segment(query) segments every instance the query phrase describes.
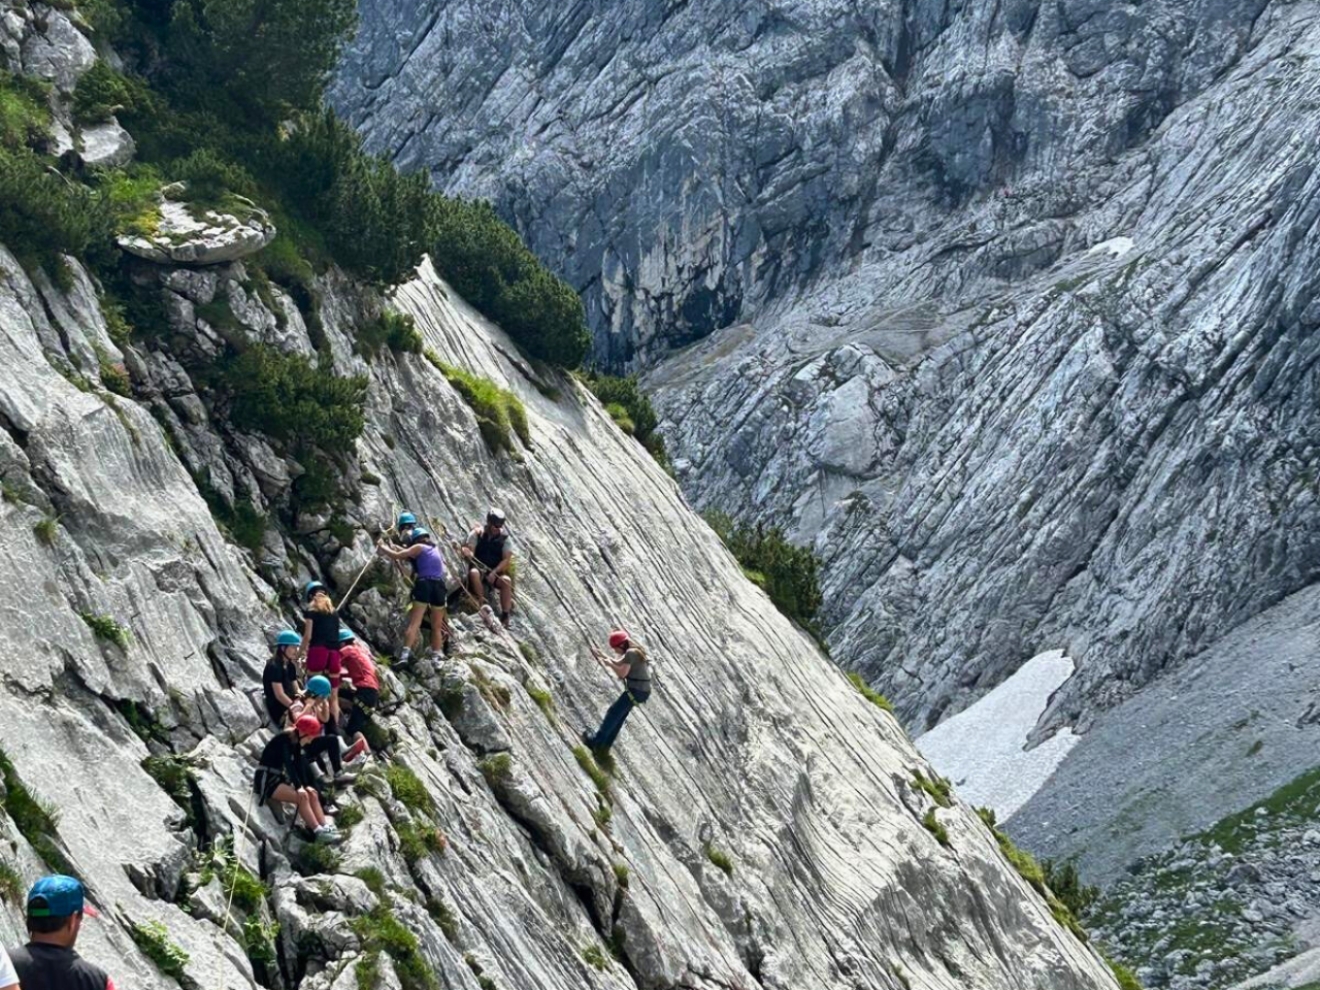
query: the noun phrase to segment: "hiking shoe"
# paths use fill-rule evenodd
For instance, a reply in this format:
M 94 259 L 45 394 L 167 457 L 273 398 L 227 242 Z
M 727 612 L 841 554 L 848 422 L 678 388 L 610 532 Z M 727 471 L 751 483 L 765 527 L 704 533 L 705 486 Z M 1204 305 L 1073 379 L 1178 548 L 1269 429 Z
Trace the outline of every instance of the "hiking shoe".
M 341 842 L 342 838 L 337 831 L 327 824 L 317 828 L 314 833 L 314 843 L 323 845 L 334 844 Z
M 401 667 L 405 667 L 411 663 L 412 659 L 412 651 L 408 648 L 404 648 L 400 653 L 397 659 L 397 666 Z
M 443 655 L 446 657 L 450 657 L 453 653 L 455 648 L 452 637 L 446 639 L 443 645 Z
M 334 778 L 334 782 L 336 786 L 344 786 L 353 782 L 356 778 L 356 774 L 345 773 L 341 773 Z
M 505 611 L 501 613 L 500 620 L 502 625 L 506 629 L 510 628 L 511 616 L 511 611 Z
M 581 734 L 581 738 L 584 744 L 591 748 L 595 748 L 595 738 L 593 734 L 585 730 Z

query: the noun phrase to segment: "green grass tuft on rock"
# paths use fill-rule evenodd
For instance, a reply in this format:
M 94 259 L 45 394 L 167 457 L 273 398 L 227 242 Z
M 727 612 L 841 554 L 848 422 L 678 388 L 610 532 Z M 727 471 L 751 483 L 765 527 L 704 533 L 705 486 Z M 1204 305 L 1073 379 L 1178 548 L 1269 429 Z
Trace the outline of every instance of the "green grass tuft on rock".
M 728 853 L 712 845 L 707 845 L 705 849 L 706 859 L 728 876 L 732 877 L 734 870 L 734 865 L 732 859 Z
M 432 351 L 426 351 L 426 358 L 440 371 L 473 411 L 480 431 L 492 453 L 503 451 L 515 452 L 511 436 L 515 433 L 526 447 L 532 446 L 525 408 L 516 395 L 498 386 L 490 380 L 445 363 Z
M 161 973 L 178 981 L 185 979 L 185 969 L 190 960 L 189 954 L 171 940 L 166 926 L 157 919 L 146 922 L 135 922 L 130 930 L 131 936 L 140 949 L 157 967 Z
M 88 612 L 81 612 L 80 616 L 84 622 L 91 630 L 97 639 L 111 643 L 122 649 L 127 649 L 131 638 L 130 632 L 125 628 L 119 625 L 112 617 Z
M 863 697 L 872 704 L 891 714 L 895 711 L 892 704 L 883 694 L 876 691 L 867 684 L 857 672 L 849 672 L 846 677 Z

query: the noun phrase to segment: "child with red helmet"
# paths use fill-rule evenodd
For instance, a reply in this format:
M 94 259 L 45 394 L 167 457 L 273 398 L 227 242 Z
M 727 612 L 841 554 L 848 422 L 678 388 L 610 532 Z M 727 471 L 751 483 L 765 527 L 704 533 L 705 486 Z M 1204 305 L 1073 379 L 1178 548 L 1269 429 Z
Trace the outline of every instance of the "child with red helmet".
M 636 705 L 645 703 L 650 696 L 652 687 L 649 661 L 645 649 L 622 628 L 611 631 L 608 640 L 610 648 L 621 657 L 616 660 L 609 659 L 593 647 L 592 652 L 595 659 L 624 682 L 625 688 L 621 696 L 610 706 L 597 733 L 583 732 L 582 739 L 591 748 L 601 750 L 609 749 L 615 741 L 626 719 Z

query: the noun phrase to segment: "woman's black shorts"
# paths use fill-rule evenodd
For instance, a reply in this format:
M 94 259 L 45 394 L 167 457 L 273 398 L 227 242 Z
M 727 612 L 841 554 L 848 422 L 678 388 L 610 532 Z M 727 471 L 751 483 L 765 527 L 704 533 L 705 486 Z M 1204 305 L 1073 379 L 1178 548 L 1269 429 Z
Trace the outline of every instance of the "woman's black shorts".
M 372 712 L 379 702 L 379 690 L 365 687 L 356 690 L 353 700 L 353 707 L 346 720 L 346 736 L 351 739 L 355 735 L 360 732 L 368 721 Z
M 255 772 L 253 783 L 253 790 L 262 804 L 272 799 L 275 791 L 281 784 L 287 782 L 285 776 L 282 771 L 263 766 L 258 766 Z
M 436 607 L 445 607 L 447 603 L 447 590 L 445 582 L 439 579 L 418 579 L 413 587 L 411 599 L 415 603 L 421 603 Z

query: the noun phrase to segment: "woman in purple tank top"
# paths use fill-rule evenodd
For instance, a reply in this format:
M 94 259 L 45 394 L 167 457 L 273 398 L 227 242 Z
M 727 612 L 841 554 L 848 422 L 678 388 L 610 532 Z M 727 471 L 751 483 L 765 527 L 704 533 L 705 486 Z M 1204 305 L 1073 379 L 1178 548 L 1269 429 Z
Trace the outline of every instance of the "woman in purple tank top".
M 412 602 L 403 648 L 398 657 L 399 665 L 408 665 L 418 641 L 422 622 L 429 609 L 431 626 L 431 654 L 450 653 L 451 642 L 447 620 L 447 592 L 444 560 L 428 530 L 419 527 L 412 531 L 410 543 L 406 548 L 384 543 L 379 548 L 381 554 L 395 560 L 408 560 L 414 568 L 415 578 L 411 596 Z

